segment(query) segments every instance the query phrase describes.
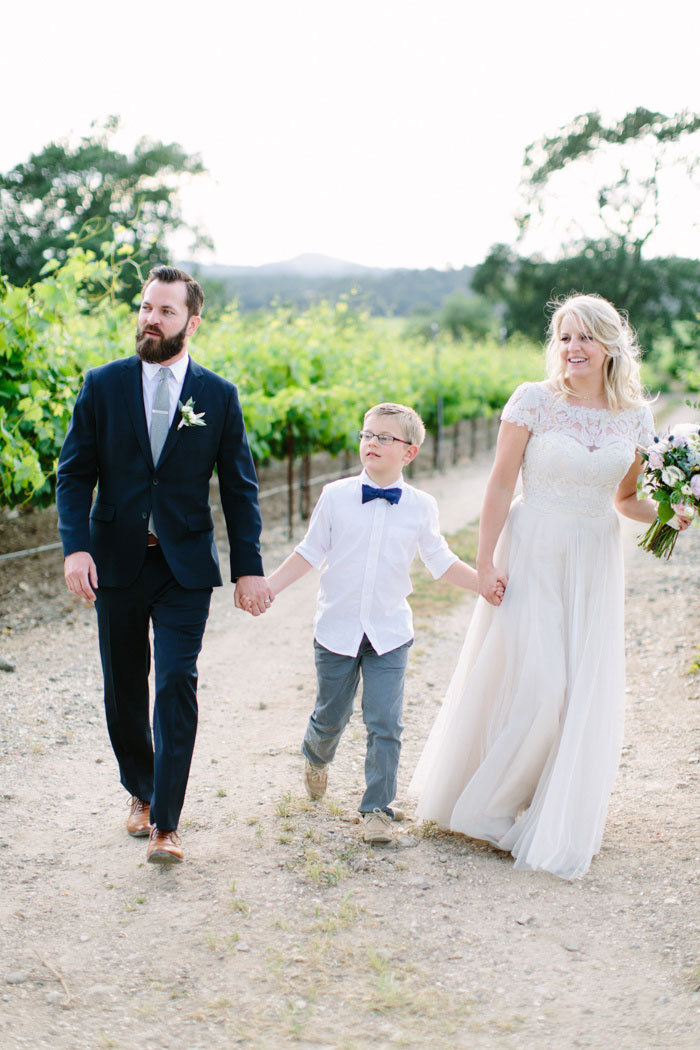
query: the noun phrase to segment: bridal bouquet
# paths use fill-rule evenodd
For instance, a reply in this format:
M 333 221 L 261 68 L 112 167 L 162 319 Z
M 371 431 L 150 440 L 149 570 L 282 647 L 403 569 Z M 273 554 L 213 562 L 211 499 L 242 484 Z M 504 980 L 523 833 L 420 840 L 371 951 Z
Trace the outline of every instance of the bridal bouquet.
M 700 424 L 680 424 L 673 428 L 666 438 L 655 437 L 652 445 L 641 453 L 644 464 L 641 486 L 642 491 L 658 503 L 657 518 L 639 542 L 639 546 L 659 557 L 670 557 L 677 538 L 680 526 L 678 515 L 690 520 L 700 511 Z

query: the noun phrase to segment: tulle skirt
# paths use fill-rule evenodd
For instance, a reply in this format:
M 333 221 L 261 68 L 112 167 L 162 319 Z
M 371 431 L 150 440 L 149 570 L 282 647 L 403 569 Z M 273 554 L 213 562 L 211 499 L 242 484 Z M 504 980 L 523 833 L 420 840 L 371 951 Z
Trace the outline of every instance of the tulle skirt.
M 624 717 L 624 576 L 619 523 L 614 510 L 599 518 L 539 509 L 516 499 L 496 550 L 495 563 L 506 568 L 509 583 L 501 607 L 495 608 L 479 598 L 451 684 L 411 782 L 410 791 L 418 796 L 417 816 L 513 853 L 516 868 L 544 870 L 569 879 L 583 876 L 600 847 L 609 797 L 619 763 Z

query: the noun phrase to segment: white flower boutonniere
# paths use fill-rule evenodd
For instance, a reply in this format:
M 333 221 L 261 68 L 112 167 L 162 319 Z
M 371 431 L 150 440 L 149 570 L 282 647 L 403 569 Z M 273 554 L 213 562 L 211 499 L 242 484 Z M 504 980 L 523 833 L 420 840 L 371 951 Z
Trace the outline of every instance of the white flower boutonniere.
M 181 419 L 177 427 L 178 431 L 183 426 L 191 427 L 192 426 L 207 426 L 203 420 L 204 412 L 198 413 L 194 412 L 194 401 L 191 396 L 186 403 L 178 402 L 178 407 L 181 413 Z

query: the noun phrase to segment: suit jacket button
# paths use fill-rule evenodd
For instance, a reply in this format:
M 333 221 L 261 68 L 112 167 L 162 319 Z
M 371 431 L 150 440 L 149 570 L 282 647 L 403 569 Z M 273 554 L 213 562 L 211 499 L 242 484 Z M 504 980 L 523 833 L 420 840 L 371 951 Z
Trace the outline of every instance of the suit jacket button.
M 154 477 L 152 483 L 154 486 L 159 484 L 159 479 Z
M 148 517 L 148 513 L 146 512 L 142 512 L 141 516 L 145 521 Z

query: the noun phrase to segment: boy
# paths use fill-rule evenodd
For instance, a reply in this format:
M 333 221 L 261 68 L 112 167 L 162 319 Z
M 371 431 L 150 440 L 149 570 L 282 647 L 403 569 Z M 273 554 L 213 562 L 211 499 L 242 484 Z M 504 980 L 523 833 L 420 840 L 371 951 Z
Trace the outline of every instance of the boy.
M 352 711 L 361 672 L 363 680 L 362 710 L 368 736 L 365 769 L 366 789 L 360 805 L 365 842 L 392 842 L 393 812 L 390 805 L 395 796 L 400 747 L 402 703 L 408 653 L 413 637 L 411 610 L 405 598 L 411 591 L 409 569 L 417 548 L 433 577 L 476 591 L 478 574 L 451 551 L 439 531 L 437 504 L 431 496 L 405 483 L 401 469 L 415 458 L 426 434 L 422 420 L 412 408 L 385 402 L 370 409 L 364 417 L 364 429 L 359 432 L 362 474 L 326 484 L 312 515 L 306 536 L 267 582 L 274 596 L 313 568 L 322 568 L 315 625 L 315 658 L 317 674 L 317 697 L 301 749 L 305 759 L 305 787 L 312 800 L 320 799 L 326 792 L 328 768 Z

